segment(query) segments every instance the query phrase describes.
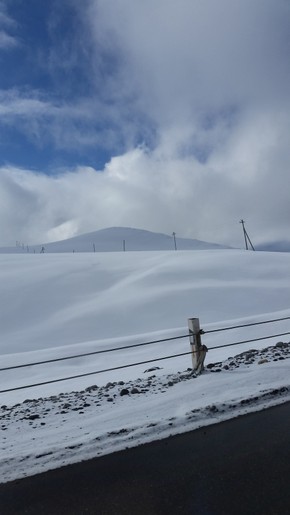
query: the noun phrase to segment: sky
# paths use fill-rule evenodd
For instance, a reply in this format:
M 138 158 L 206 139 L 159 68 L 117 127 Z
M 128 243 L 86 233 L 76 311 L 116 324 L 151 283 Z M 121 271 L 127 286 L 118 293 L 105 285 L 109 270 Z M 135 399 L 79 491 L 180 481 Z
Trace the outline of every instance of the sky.
M 132 0 L 50 0 L 0 0 L 0 246 L 15 244 L 16 240 L 28 244 L 53 241 L 112 226 L 126 226 L 140 228 L 236 246 L 244 246 L 240 221 L 243 217 L 253 244 L 289 239 L 289 219 L 290 213 L 288 172 L 290 152 L 289 138 L 290 120 L 290 3 L 286 0 L 182 0 L 177 3 L 166 0 L 139 2 Z

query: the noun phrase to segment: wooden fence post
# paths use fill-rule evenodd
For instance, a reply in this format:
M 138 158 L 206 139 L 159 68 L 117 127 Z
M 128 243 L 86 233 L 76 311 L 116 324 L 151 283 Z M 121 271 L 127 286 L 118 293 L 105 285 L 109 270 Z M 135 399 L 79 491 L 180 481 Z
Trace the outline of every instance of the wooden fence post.
M 201 336 L 202 332 L 200 328 L 199 318 L 188 318 L 188 323 L 190 342 L 191 349 L 192 355 L 192 365 L 193 371 L 197 374 L 202 372 L 204 368 L 204 364 L 205 356 L 207 351 L 207 347 L 201 343 Z

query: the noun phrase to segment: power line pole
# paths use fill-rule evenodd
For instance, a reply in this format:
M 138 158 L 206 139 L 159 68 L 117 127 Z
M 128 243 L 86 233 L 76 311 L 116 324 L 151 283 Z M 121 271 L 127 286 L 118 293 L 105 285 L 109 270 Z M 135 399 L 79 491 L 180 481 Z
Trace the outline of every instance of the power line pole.
M 176 239 L 176 234 L 174 231 L 172 234 L 174 241 L 174 246 L 175 250 L 177 250 Z
M 242 225 L 245 242 L 245 245 L 247 251 L 248 249 L 248 245 L 247 241 L 246 232 L 244 224 L 244 220 L 242 219 L 240 222 Z
M 249 243 L 253 251 L 255 250 L 253 245 L 247 232 L 245 228 L 245 223 L 243 219 L 239 222 L 242 224 L 243 231 L 245 242 L 246 250 L 248 250 L 248 243 Z

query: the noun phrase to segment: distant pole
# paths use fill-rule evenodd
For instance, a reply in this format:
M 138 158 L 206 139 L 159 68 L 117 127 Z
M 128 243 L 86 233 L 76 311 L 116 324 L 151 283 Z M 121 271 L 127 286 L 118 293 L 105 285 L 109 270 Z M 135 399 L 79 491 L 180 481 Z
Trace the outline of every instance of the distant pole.
M 126 242 L 127 241 L 123 240 L 123 250 L 125 253 L 126 249 Z
M 174 246 L 175 250 L 177 250 L 176 239 L 176 234 L 174 231 L 172 234 L 174 241 Z
M 254 252 L 255 249 L 246 230 L 245 227 L 245 223 L 243 219 L 239 222 L 242 224 L 243 231 L 245 242 L 246 250 L 248 250 L 248 242 Z
M 242 226 L 244 237 L 246 250 L 248 250 L 248 245 L 246 236 L 246 232 L 244 224 L 244 220 L 243 219 L 239 222 L 243 225 Z
M 95 248 L 95 244 L 93 242 L 93 247 L 94 253 L 96 251 Z

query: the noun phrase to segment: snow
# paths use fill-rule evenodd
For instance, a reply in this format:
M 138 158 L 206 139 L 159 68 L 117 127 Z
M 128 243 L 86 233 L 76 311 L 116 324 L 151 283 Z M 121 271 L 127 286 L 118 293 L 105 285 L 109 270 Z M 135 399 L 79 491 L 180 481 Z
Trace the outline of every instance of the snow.
M 188 335 L 187 318 L 197 316 L 204 331 L 219 328 L 290 316 L 289 294 L 290 280 L 290 254 L 220 249 L 210 250 L 67 253 L 0 253 L 0 332 L 1 368 L 120 347 L 129 347 L 116 351 L 1 372 L 1 391 L 23 386 L 146 361 L 150 363 L 26 389 L 0 393 L 1 419 L 1 481 L 5 482 L 182 432 L 190 430 L 290 400 L 290 345 L 276 345 L 278 341 L 289 342 L 287 336 L 212 350 L 215 346 L 290 332 L 290 319 L 274 323 L 205 334 L 202 339 L 209 349 L 204 373 L 196 378 L 191 374 L 191 355 L 157 361 L 160 357 L 190 352 L 188 337 L 137 347 L 133 345 L 163 338 Z M 250 349 L 258 349 L 252 353 L 236 357 Z

